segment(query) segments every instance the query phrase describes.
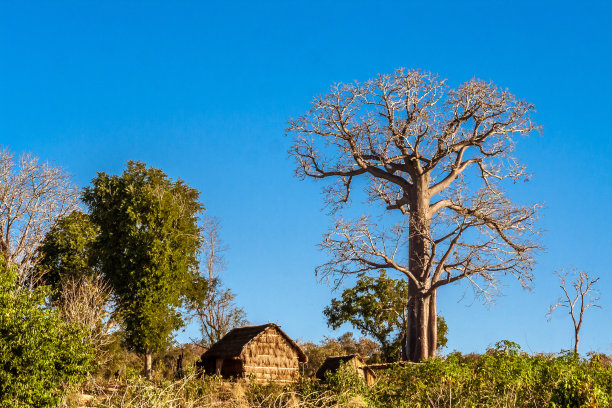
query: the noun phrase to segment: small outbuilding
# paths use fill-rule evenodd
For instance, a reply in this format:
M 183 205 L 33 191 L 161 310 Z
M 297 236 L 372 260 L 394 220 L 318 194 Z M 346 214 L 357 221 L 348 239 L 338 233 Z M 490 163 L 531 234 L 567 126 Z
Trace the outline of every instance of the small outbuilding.
M 328 373 L 333 373 L 337 371 L 343 363 L 356 372 L 358 376 L 364 379 L 368 385 L 373 385 L 376 379 L 376 376 L 373 370 L 369 368 L 363 359 L 359 354 L 353 354 L 349 355 L 328 357 L 314 375 L 321 380 L 325 380 L 325 375 Z
M 227 378 L 249 378 L 266 382 L 292 382 L 297 380 L 299 376 L 299 364 L 307 362 L 307 357 L 297 344 L 275 324 L 271 323 L 263 325 L 239 327 L 232 330 L 203 354 L 197 364 L 198 368 L 203 369 L 206 374 L 217 374 Z

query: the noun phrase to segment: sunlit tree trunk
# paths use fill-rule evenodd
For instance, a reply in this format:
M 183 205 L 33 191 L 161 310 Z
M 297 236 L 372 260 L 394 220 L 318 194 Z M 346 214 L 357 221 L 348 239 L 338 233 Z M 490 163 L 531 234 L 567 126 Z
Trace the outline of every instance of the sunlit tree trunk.
M 409 326 L 407 336 L 406 352 L 404 358 L 411 361 L 420 361 L 435 355 L 436 321 L 436 298 L 429 289 L 431 285 L 429 274 L 431 251 L 431 242 L 429 208 L 428 178 L 422 175 L 414 185 L 413 198 L 410 204 L 411 211 L 409 229 L 409 269 L 413 276 L 418 282 L 411 281 L 409 286 L 410 296 L 408 304 Z
M 144 358 L 144 376 L 149 380 L 153 379 L 152 378 L 152 352 L 149 348 L 145 351 Z

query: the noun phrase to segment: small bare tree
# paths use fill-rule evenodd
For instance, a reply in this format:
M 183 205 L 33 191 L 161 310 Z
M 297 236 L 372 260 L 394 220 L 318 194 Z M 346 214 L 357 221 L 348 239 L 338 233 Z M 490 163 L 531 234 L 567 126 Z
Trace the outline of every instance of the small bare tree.
M 76 324 L 84 328 L 87 333 L 84 340 L 91 342 L 94 347 L 98 362 L 104 362 L 106 354 L 104 347 L 112 341 L 111 333 L 117 323 L 113 317 L 113 312 L 116 311 L 112 302 L 112 290 L 109 284 L 99 275 L 84 275 L 68 275 L 62 280 L 60 293 L 56 305 L 62 319 L 67 322 Z
M 207 292 L 203 298 L 196 302 L 193 308 L 201 327 L 202 343 L 207 346 L 214 344 L 233 328 L 246 323 L 246 315 L 243 309 L 236 306 L 235 301 L 235 296 L 230 289 L 224 288 L 220 279 L 220 274 L 225 268 L 225 262 L 223 254 L 227 249 L 220 237 L 220 224 L 217 218 L 206 218 L 203 223 L 202 234 L 202 262 L 205 268 L 206 279 L 208 284 Z
M 369 215 L 353 221 L 338 217 L 334 227 L 325 235 L 321 247 L 331 253 L 331 260 L 316 269 L 320 277 L 336 276 L 337 282 L 345 275 L 384 269 L 399 271 L 409 283 L 408 311 L 409 315 L 408 332 L 402 358 L 416 361 L 434 356 L 436 348 L 436 300 L 438 288 L 462 280 L 469 281 L 477 294 L 489 299 L 499 291 L 499 275 L 513 275 L 525 287 L 530 287 L 532 281 L 533 253 L 539 247 L 534 238 L 538 205 L 515 205 L 504 193 L 501 184 L 504 180 L 516 181 L 528 178 L 525 169 L 512 155 L 516 136 L 528 134 L 537 129 L 530 119 L 533 105 L 516 99 L 511 93 L 483 81 L 471 80 L 453 90 L 434 74 L 400 69 L 390 75 L 381 75 L 365 83 L 335 84 L 328 95 L 316 98 L 308 114 L 289 122 L 288 133 L 294 137 L 290 153 L 297 162 L 296 174 L 299 178 L 330 179 L 336 181 L 325 188 L 326 201 L 335 215 L 350 201 L 355 187 L 363 187 L 370 204 L 378 203 L 399 216 L 386 218 L 398 221 L 390 227 L 376 222 Z
M 37 283 L 34 267 L 36 252 L 46 233 L 57 219 L 66 215 L 78 207 L 78 192 L 76 186 L 72 183 L 68 174 L 62 169 L 47 162 L 40 162 L 36 156 L 24 152 L 16 161 L 13 154 L 7 149 L 0 149 L 0 252 L 9 263 L 16 266 L 21 272 L 20 280 L 22 284 L 33 285 Z
M 567 308 L 572 320 L 574 328 L 574 351 L 577 355 L 579 344 L 579 333 L 582 326 L 584 313 L 588 308 L 593 307 L 602 308 L 596 303 L 600 298 L 598 290 L 594 287 L 599 280 L 599 277 L 595 278 L 585 271 L 572 267 L 572 281 L 568 280 L 569 271 L 563 269 L 555 272 L 561 283 L 560 287 L 564 295 L 558 299 L 556 304 L 550 306 L 547 316 L 549 321 L 552 317 L 553 311 L 559 307 Z

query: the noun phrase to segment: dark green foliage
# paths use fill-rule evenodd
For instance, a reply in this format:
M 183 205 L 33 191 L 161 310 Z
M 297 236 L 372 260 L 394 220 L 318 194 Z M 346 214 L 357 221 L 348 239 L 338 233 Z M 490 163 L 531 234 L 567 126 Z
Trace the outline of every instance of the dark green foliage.
M 398 280 L 388 277 L 385 270 L 381 270 L 377 279 L 362 273 L 358 277 L 355 287 L 345 289 L 340 299 L 333 299 L 331 305 L 325 308 L 324 312 L 330 327 L 336 329 L 345 323 L 349 323 L 363 334 L 372 337 L 380 344 L 382 354 L 384 361 L 394 361 L 398 358 L 402 339 L 405 332 L 407 311 L 406 307 L 409 296 L 408 283 L 403 280 Z M 438 326 L 438 338 L 437 345 L 438 349 L 445 347 L 447 340 L 446 336 L 448 328 L 442 316 L 437 316 Z
M 47 286 L 31 290 L 20 288 L 17 284 L 17 273 L 15 269 L 6 267 L 4 261 L 0 259 L 0 407 L 55 407 L 59 404 L 64 393 L 64 385 L 80 382 L 92 367 L 93 349 L 90 344 L 82 340 L 84 334 L 81 328 L 63 322 L 56 311 L 45 306 L 45 300 L 49 293 Z
M 171 333 L 183 325 L 180 309 L 185 303 L 186 295 L 197 296 L 191 289 L 202 281 L 197 268 L 197 257 L 200 240 L 198 218 L 203 210 L 198 191 L 188 186 L 182 181 L 171 181 L 164 172 L 139 162 L 130 162 L 121 176 L 110 176 L 101 172 L 92 182 L 92 186 L 84 190 L 83 199 L 89 208 L 91 219 L 101 230 L 93 246 L 99 268 L 113 287 L 126 333 L 125 338 L 127 345 L 139 352 L 162 350 L 167 346 Z
M 84 275 L 93 276 L 94 272 L 91 256 L 91 247 L 98 234 L 99 228 L 91 222 L 89 215 L 76 210 L 58 221 L 47 234 L 39 250 L 38 267 L 44 275 L 44 282 L 59 290 L 61 280 L 70 277 L 79 277 Z

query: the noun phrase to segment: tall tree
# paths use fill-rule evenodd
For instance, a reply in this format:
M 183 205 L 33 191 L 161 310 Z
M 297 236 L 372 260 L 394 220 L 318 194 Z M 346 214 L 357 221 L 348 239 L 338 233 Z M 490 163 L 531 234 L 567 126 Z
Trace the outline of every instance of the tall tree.
M 84 190 L 83 199 L 89 208 L 91 219 L 100 229 L 94 248 L 100 269 L 111 285 L 120 309 L 119 314 L 124 324 L 127 345 L 144 355 L 144 373 L 150 379 L 152 371 L 152 354 L 167 346 L 172 332 L 183 325 L 180 309 L 185 303 L 187 295 L 194 295 L 192 285 L 200 286 L 202 279 L 199 275 L 197 257 L 200 244 L 200 229 L 197 221 L 204 208 L 199 201 L 199 193 L 180 180 L 172 182 L 162 170 L 148 167 L 143 163 L 129 161 L 125 171 L 119 176 L 98 173 L 91 186 Z
M 62 169 L 47 162 L 40 162 L 36 156 L 29 154 L 22 154 L 17 158 L 7 149 L 0 148 L 0 253 L 9 264 L 18 267 L 20 284 L 31 286 L 37 285 L 38 278 L 35 267 L 37 251 L 45 235 L 58 219 L 68 214 L 78 207 L 78 192 L 76 186 L 72 183 L 68 174 Z
M 193 287 L 195 291 L 206 294 L 199 297 L 192 297 L 195 301 L 190 306 L 200 324 L 202 339 L 202 343 L 209 347 L 218 341 L 233 328 L 246 324 L 246 315 L 243 309 L 236 305 L 235 296 L 230 289 L 224 287 L 220 278 L 220 274 L 225 268 L 224 252 L 227 250 L 220 236 L 220 224 L 217 218 L 206 218 L 202 224 L 202 272 L 206 277 L 207 290 L 203 292 L 201 288 Z
M 531 286 L 534 250 L 539 246 L 534 240 L 534 222 L 537 216 L 538 205 L 515 205 L 504 193 L 501 186 L 502 181 L 526 179 L 525 168 L 512 156 L 516 135 L 528 134 L 536 129 L 530 117 L 534 107 L 492 84 L 473 79 L 453 89 L 435 75 L 424 72 L 399 69 L 390 75 L 381 75 L 365 83 L 335 84 L 328 95 L 315 98 L 309 113 L 289 122 L 288 133 L 294 137 L 290 153 L 297 162 L 296 174 L 299 178 L 330 179 L 336 181 L 325 188 L 327 202 L 336 214 L 351 200 L 354 186 L 362 187 L 371 204 L 378 203 L 399 216 L 387 218 L 399 221 L 391 227 L 378 226 L 368 215 L 353 221 L 338 218 L 333 228 L 325 235 L 321 246 L 331 254 L 331 260 L 317 268 L 318 275 L 340 278 L 344 275 L 382 269 L 395 269 L 403 274 L 409 285 L 408 307 L 408 331 L 402 357 L 415 361 L 434 356 L 437 342 L 436 319 L 437 292 L 440 287 L 461 280 L 469 280 L 478 294 L 488 298 L 497 292 L 499 275 L 513 275 L 525 287 Z
M 600 279 L 591 275 L 585 271 L 572 268 L 572 279 L 568 280 L 569 271 L 565 270 L 557 271 L 555 273 L 559 279 L 561 288 L 563 295 L 557 300 L 556 304 L 550 306 L 548 314 L 548 319 L 550 320 L 555 309 L 559 307 L 567 308 L 574 327 L 574 353 L 578 354 L 579 342 L 580 339 L 579 334 L 582 327 L 584 314 L 587 309 L 591 307 L 602 308 L 598 303 L 600 296 L 599 291 L 594 287 Z
M 393 279 L 387 276 L 386 271 L 382 270 L 377 278 L 368 276 L 363 273 L 359 275 L 355 286 L 344 290 L 340 298 L 332 300 L 331 305 L 323 309 L 328 323 L 333 329 L 337 329 L 345 323 L 349 323 L 363 334 L 376 340 L 380 346 L 382 358 L 389 362 L 397 360 L 402 344 L 407 332 L 408 314 L 406 300 L 409 296 L 407 281 Z M 438 315 L 437 320 L 438 332 L 436 348 L 440 349 L 446 346 L 447 326 L 444 319 Z

